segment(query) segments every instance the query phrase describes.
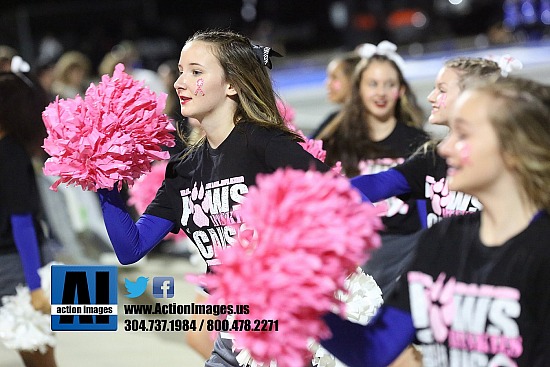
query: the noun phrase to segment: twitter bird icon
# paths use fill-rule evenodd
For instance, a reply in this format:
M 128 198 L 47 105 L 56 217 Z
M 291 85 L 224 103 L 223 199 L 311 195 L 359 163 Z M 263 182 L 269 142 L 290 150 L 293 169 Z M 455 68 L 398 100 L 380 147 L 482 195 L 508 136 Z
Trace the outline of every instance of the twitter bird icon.
M 125 278 L 125 286 L 129 294 L 125 295 L 126 297 L 131 298 L 135 298 L 140 296 L 145 292 L 149 278 L 141 276 L 137 278 L 135 282 L 130 281 L 129 279 Z

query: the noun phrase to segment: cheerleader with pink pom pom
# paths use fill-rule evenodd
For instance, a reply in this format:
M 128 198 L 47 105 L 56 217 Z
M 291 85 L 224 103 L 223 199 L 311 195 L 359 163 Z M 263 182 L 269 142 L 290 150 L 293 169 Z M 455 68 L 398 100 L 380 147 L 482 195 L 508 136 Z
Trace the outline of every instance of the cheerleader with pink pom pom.
M 269 75 L 273 56 L 281 56 L 269 48 L 252 44 L 247 38 L 229 31 L 196 32 L 184 45 L 178 63 L 180 75 L 173 85 L 179 98 L 181 113 L 195 123 L 203 134 L 202 138 L 191 144 L 182 152 L 171 157 L 167 165 L 164 179 L 154 198 L 136 223 L 132 220 L 118 190 L 123 182 L 132 185 L 140 175 L 151 170 L 151 160 L 167 158 L 158 147 L 170 144 L 168 124 L 161 113 L 163 103 L 132 82 L 119 68 L 111 79 L 104 77 L 103 86 L 87 92 L 85 98 L 67 102 L 59 101 L 44 113 L 48 123 L 50 136 L 45 145 L 53 159 L 48 163 L 47 171 L 60 176 L 58 183 L 76 184 L 99 193 L 106 226 L 117 257 L 122 264 L 134 263 L 146 255 L 170 232 L 176 233 L 181 230 L 193 241 L 210 270 L 220 264 L 219 252 L 237 241 L 236 236 L 246 227 L 241 218 L 233 214 L 256 183 L 257 174 L 271 174 L 281 168 L 291 168 L 304 171 L 327 172 L 331 169 L 306 151 L 299 143 L 304 141 L 299 134 L 286 126 L 277 106 L 275 95 Z M 239 366 L 231 340 L 218 338 L 206 366 Z M 361 202 L 359 193 L 354 192 L 353 200 Z
M 195 244 L 208 267 L 214 267 L 220 263 L 217 252 L 234 243 L 235 227 L 226 223 L 255 183 L 258 173 L 272 173 L 282 166 L 305 170 L 312 168 L 324 173 L 330 169 L 299 146 L 300 137 L 286 126 L 278 110 L 268 71 L 274 52 L 267 47 L 252 45 L 248 39 L 232 32 L 207 31 L 197 33 L 188 40 L 182 50 L 178 65 L 180 75 L 174 85 L 180 101 L 182 115 L 195 119 L 204 133 L 204 137 L 180 154 L 173 157 L 168 164 L 164 181 L 155 198 L 135 225 L 128 215 L 115 190 L 100 190 L 107 229 L 121 263 L 131 263 L 143 257 L 170 231 L 177 232 L 182 228 Z M 206 366 L 238 366 L 230 340 L 217 339 L 212 356 Z

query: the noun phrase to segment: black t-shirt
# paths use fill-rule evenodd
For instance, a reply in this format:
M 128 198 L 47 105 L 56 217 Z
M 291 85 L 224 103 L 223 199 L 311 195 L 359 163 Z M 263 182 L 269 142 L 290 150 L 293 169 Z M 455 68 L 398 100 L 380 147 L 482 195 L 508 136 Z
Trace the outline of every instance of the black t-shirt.
M 378 156 L 371 159 L 364 160 L 359 163 L 359 168 L 360 174 L 372 174 L 385 171 L 399 164 L 404 162 L 406 158 L 412 155 L 422 144 L 428 140 L 426 133 L 419 129 L 408 126 L 402 123 L 397 123 L 395 128 L 389 136 L 383 140 L 374 143 L 376 149 L 380 152 Z M 408 234 L 416 232 L 422 228 L 417 206 L 416 200 L 402 200 L 396 197 L 392 197 L 384 201 L 388 208 L 386 215 L 383 219 L 385 228 L 384 233 L 393 234 Z
M 425 199 L 427 202 L 427 227 L 430 227 L 445 217 L 470 213 L 478 211 L 482 209 L 482 205 L 478 199 L 468 194 L 449 190 L 446 176 L 448 167 L 445 160 L 433 149 L 429 149 L 425 154 L 417 154 L 406 160 L 404 163 L 394 167 L 398 171 L 405 177 L 411 189 L 410 198 L 415 199 Z
M 398 289 L 387 303 L 411 313 L 416 330 L 416 342 L 421 344 L 425 366 L 517 366 L 550 366 L 550 293 L 547 289 L 550 282 L 550 218 L 546 213 L 534 219 L 526 229 L 500 246 L 488 247 L 479 240 L 480 212 L 464 216 L 446 218 L 426 231 L 419 240 L 416 257 L 408 271 L 400 280 Z
M 18 252 L 14 242 L 10 216 L 13 214 L 32 214 L 33 216 L 35 229 L 40 243 L 42 242 L 43 236 L 39 222 L 41 210 L 40 200 L 33 167 L 31 159 L 23 147 L 19 144 L 10 136 L 6 136 L 0 140 L 0 254 Z
M 257 173 L 272 173 L 280 167 L 290 167 L 303 170 L 313 168 L 326 173 L 330 168 L 312 156 L 286 133 L 276 129 L 270 129 L 242 121 L 233 130 L 220 146 L 214 149 L 206 142 L 197 149 L 182 159 L 183 152 L 171 158 L 167 167 L 165 179 L 154 200 L 147 209 L 147 213 L 173 221 L 175 232 L 181 227 L 197 247 L 208 266 L 219 264 L 216 258 L 216 248 L 231 245 L 236 230 L 232 226 L 222 225 L 229 220 L 239 220 L 230 216 L 236 206 L 240 204 L 251 186 L 255 185 Z M 245 226 L 241 222 L 241 231 Z

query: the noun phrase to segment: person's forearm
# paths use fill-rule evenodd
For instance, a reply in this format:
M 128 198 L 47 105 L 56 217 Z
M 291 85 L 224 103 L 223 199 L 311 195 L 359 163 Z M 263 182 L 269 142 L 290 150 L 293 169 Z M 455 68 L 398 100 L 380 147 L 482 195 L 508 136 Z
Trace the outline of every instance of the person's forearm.
M 100 198 L 101 206 L 107 231 L 118 259 L 123 264 L 130 264 L 139 260 L 143 257 L 163 239 L 173 227 L 173 223 L 168 220 L 151 215 L 143 214 L 136 224 L 127 211 L 118 191 L 112 190 L 100 189 L 98 192 Z
M 332 313 L 325 315 L 324 319 L 329 327 L 333 338 L 321 340 L 321 345 L 337 358 L 350 367 L 385 367 L 395 360 L 406 347 L 414 340 L 415 330 L 410 314 L 392 307 L 382 306 L 375 318 L 366 326 L 351 322 L 343 319 L 339 316 Z
M 40 288 L 41 284 L 40 277 L 37 270 L 41 267 L 39 244 L 33 221 L 33 216 L 29 213 L 25 214 L 14 214 L 10 216 L 14 241 L 17 249 L 20 256 L 26 282 L 31 291 Z
M 394 169 L 389 169 L 387 171 L 371 174 L 357 176 L 351 179 L 351 184 L 364 194 L 372 202 L 376 202 L 387 199 L 392 197 L 409 193 L 411 189 L 405 177 L 398 171 Z

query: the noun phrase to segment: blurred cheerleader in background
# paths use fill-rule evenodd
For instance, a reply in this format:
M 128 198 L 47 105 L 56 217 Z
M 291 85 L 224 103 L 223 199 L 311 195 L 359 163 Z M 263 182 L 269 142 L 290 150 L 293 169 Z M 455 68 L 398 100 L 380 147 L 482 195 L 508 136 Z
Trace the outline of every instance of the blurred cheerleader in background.
M 18 72 L 0 72 L 0 250 L 0 299 L 5 296 L 15 296 L 17 285 L 27 285 L 30 291 L 31 304 L 37 310 L 45 314 L 50 313 L 49 296 L 43 291 L 38 270 L 53 259 L 53 255 L 45 244 L 45 236 L 43 231 L 41 198 L 38 191 L 33 164 L 33 157 L 43 161 L 44 157 L 41 147 L 46 131 L 41 118 L 41 113 L 49 101 L 46 93 L 31 76 Z M 41 350 L 18 350 L 26 367 L 56 367 L 53 345 L 47 345 Z M 1 330 L 5 334 L 9 330 Z M 32 338 L 30 334 L 25 338 Z

